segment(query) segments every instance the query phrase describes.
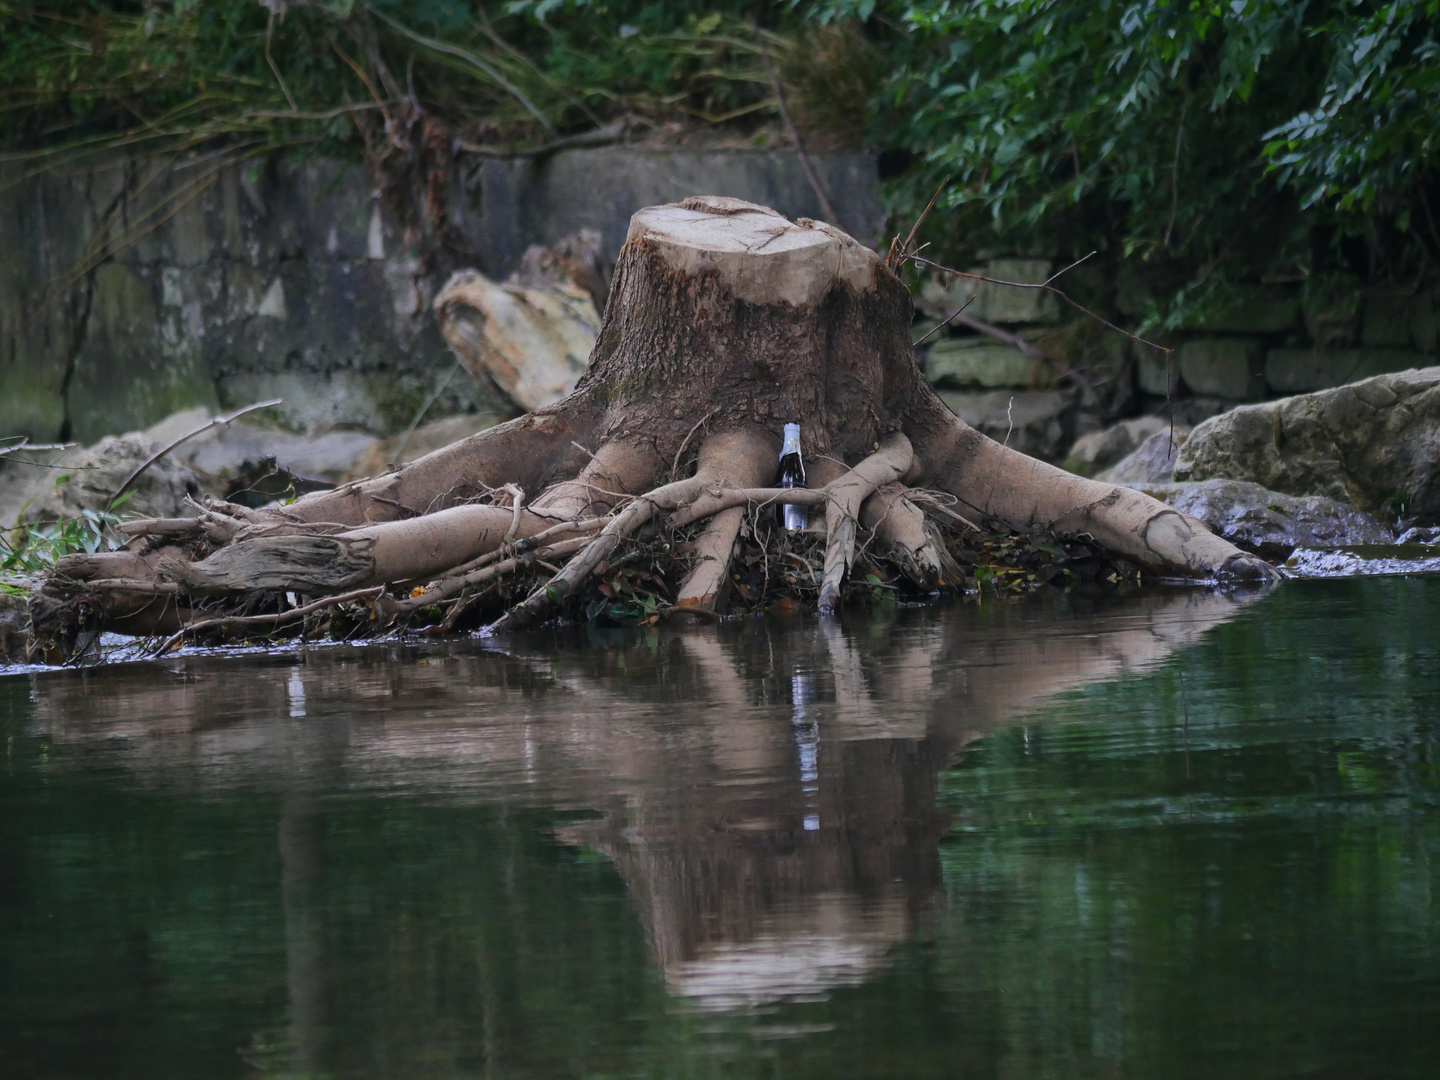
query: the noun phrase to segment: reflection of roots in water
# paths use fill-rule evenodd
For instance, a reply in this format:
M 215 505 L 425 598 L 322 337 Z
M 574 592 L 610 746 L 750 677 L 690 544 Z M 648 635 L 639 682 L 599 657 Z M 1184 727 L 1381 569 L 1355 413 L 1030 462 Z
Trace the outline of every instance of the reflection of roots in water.
M 1046 696 L 1153 666 L 1241 610 L 1234 596 L 1192 591 L 1110 600 L 1098 606 L 1023 604 L 984 613 L 962 606 L 849 627 L 806 620 L 725 623 L 680 634 L 621 633 L 591 639 L 579 648 L 503 656 L 456 641 L 403 654 L 393 646 L 306 652 L 297 657 L 246 660 L 191 657 L 85 673 L 46 674 L 33 679 L 38 724 L 57 743 L 86 744 L 158 784 L 316 791 L 317 776 L 347 787 L 598 810 L 603 817 L 561 829 L 560 841 L 594 848 L 614 861 L 673 991 L 711 1007 L 747 1006 L 857 983 L 882 964 L 890 946 L 908 936 L 941 887 L 937 844 L 948 826 L 936 806 L 937 777 L 973 739 L 1032 713 Z

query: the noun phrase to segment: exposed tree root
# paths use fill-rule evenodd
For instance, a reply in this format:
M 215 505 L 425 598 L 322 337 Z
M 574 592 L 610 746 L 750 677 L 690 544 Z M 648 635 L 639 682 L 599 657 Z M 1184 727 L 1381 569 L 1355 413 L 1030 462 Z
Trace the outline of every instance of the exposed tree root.
M 873 454 L 826 488 L 829 498 L 826 515 L 827 541 L 824 575 L 818 602 L 821 613 L 832 613 L 838 605 L 841 583 L 853 560 L 856 531 L 861 504 L 879 488 L 895 481 L 908 472 L 913 461 L 913 452 L 909 441 L 902 433 L 892 433 Z
M 655 620 L 673 611 L 718 615 L 731 592 L 738 608 L 802 602 L 833 612 L 851 595 L 879 600 L 949 589 L 1082 585 L 1125 579 L 1130 563 L 1156 574 L 1212 581 L 1268 580 L 1274 572 L 1187 517 L 1140 493 L 1072 476 L 989 441 L 952 415 L 924 381 L 910 353 L 910 294 L 878 257 L 834 228 L 727 199 L 705 198 L 639 212 L 620 258 L 591 362 L 574 393 L 559 403 L 444 448 L 390 473 L 257 511 L 210 499 L 195 518 L 128 522 L 121 551 L 65 558 L 31 604 L 37 651 L 62 658 L 100 630 L 210 638 L 248 631 L 356 634 L 465 626 L 484 618 L 500 633 L 560 614 L 629 622 Z M 798 419 L 811 488 L 775 489 L 781 425 Z M 774 517 L 780 501 L 824 509 L 825 528 L 787 534 Z M 460 319 L 460 296 L 440 316 Z

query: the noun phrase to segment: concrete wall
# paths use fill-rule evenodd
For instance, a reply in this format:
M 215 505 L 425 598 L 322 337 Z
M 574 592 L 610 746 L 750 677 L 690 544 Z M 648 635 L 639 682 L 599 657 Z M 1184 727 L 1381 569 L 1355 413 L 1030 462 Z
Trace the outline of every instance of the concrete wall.
M 176 410 L 200 404 L 223 409 L 281 396 L 281 420 L 298 431 L 350 426 L 383 435 L 404 428 L 454 365 L 429 308 L 440 281 L 423 270 L 391 216 L 382 211 L 363 167 L 321 158 L 295 159 L 276 155 L 209 174 L 203 161 L 175 165 L 114 159 L 83 169 L 28 177 L 0 169 L 0 434 L 93 441 L 106 434 L 144 427 Z M 635 209 L 696 194 L 725 194 L 769 205 L 791 217 L 821 215 L 795 156 L 789 152 L 604 149 L 565 151 L 543 161 L 473 159 L 452 202 L 455 227 L 471 249 L 469 261 L 494 278 L 510 273 L 529 244 L 548 243 L 586 226 L 598 230 L 612 259 Z M 852 154 L 820 156 L 816 163 L 846 227 L 864 240 L 877 240 L 882 221 L 873 159 Z M 490 391 L 460 374 L 434 408 L 436 413 L 498 408 Z

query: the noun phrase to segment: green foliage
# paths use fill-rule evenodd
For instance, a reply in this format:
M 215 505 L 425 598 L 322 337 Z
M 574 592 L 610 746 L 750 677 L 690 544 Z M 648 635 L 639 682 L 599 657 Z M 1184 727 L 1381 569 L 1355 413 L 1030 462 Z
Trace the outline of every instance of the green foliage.
M 112 550 L 118 546 L 113 528 L 121 519 L 112 513 L 94 511 L 86 508 L 79 517 L 62 519 L 42 524 L 21 526 L 11 532 L 8 540 L 0 539 L 0 571 L 19 574 L 32 574 L 51 570 L 58 559 L 66 555 Z
M 1309 31 L 1313 41 L 1329 46 L 1329 64 L 1318 102 L 1270 131 L 1264 152 L 1271 170 L 1282 182 L 1299 189 L 1307 206 L 1332 200 L 1344 209 L 1373 209 L 1383 200 L 1392 199 L 1396 227 L 1405 232 L 1416 209 L 1423 214 L 1432 233 L 1435 227 L 1431 209 L 1414 190 L 1433 167 L 1440 144 L 1440 49 L 1435 36 L 1440 7 L 1436 0 L 1405 0 L 1381 5 L 1339 4 L 1328 20 Z
M 0 127 L 11 148 L 27 155 L 116 144 L 158 150 L 190 149 L 215 138 L 253 137 L 268 143 L 329 140 L 331 151 L 389 140 L 399 148 L 410 125 L 426 117 L 469 139 L 522 141 L 591 126 L 616 116 L 727 118 L 764 108 L 771 98 L 748 8 L 734 5 L 720 13 L 703 4 L 456 3 L 451 0 L 388 0 L 280 5 L 278 18 L 252 0 L 137 5 L 119 0 L 0 2 L 0 82 L 7 100 Z M 784 53 L 788 38 L 773 34 L 771 46 Z
M 889 149 L 918 155 L 918 162 L 892 188 L 891 205 L 900 225 L 912 220 L 942 180 L 950 180 L 925 237 L 952 258 L 964 259 L 984 250 L 1069 247 L 1073 257 L 1098 249 L 1117 259 L 1140 259 L 1162 308 L 1215 298 L 1241 280 L 1307 277 L 1315 272 L 1354 269 L 1369 277 L 1412 272 L 1419 261 L 1440 259 L 1440 241 L 1425 200 L 1436 179 L 1435 0 L 1380 5 L 1342 1 L 1297 4 L 1281 0 L 1180 3 L 1156 0 L 1079 4 L 1062 0 L 942 0 L 881 4 L 838 1 L 816 10 L 823 19 L 873 13 L 901 29 L 891 47 L 887 86 L 876 102 L 873 138 Z M 1366 238 L 1371 249 L 1358 258 L 1342 242 L 1351 235 Z
M 844 143 L 867 129 L 872 146 L 891 152 L 886 193 L 896 228 L 908 228 L 942 179 L 949 182 L 924 231 L 933 253 L 957 262 L 1008 249 L 1078 256 L 1093 250 L 1142 267 L 1153 322 L 1230 300 L 1239 282 L 1404 279 L 1440 262 L 1435 131 L 1440 130 L 1440 0 L 1186 0 L 792 0 L 788 3 L 616 0 L 374 0 L 263 5 L 249 0 L 131 3 L 124 0 L 0 0 L 0 138 L 14 154 L 51 166 L 93 149 L 196 150 L 220 143 L 236 153 L 304 143 L 372 161 L 386 191 L 422 187 L 450 144 L 537 144 L 623 118 L 657 126 L 721 125 L 743 138 L 777 117 L 761 47 L 773 54 L 801 128 Z

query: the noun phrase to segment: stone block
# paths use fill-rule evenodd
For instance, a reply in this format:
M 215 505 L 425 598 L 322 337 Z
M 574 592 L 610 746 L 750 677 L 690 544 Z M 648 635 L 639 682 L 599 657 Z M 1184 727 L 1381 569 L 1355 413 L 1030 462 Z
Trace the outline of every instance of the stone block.
M 986 338 L 957 338 L 941 340 L 931 347 L 925 366 L 926 375 L 930 382 L 937 385 L 976 386 L 991 388 L 1025 388 L 1031 385 L 1035 363 L 1017 348 Z
M 1116 290 L 1115 301 L 1117 309 L 1124 315 L 1135 317 L 1143 315 L 1154 300 L 1154 290 L 1151 277 L 1145 272 L 1145 268 L 1127 263 L 1122 265 L 1116 276 Z
M 920 301 L 926 313 L 938 318 L 946 317 L 973 297 L 966 314 L 989 323 L 1004 324 L 1055 324 L 1060 318 L 1059 301 L 1055 295 L 1044 290 L 1019 287 L 971 278 L 953 277 L 947 282 L 931 276 L 921 284 Z M 1020 285 L 1036 284 L 1046 281 L 1051 271 L 1051 263 L 1045 260 L 1017 259 L 997 259 L 982 267 L 971 269 L 970 273 Z
M 384 434 L 405 430 L 455 364 L 429 307 L 437 282 L 413 259 L 397 221 L 376 211 L 371 176 L 357 163 L 321 157 L 278 154 L 227 169 L 210 189 L 179 209 L 171 203 L 193 179 L 184 169 L 157 176 L 155 162 L 105 156 L 73 171 L 26 178 L 27 167 L 0 162 L 0 428 L 0 432 L 54 440 L 66 426 L 82 441 L 142 427 L 175 410 L 225 401 L 244 406 L 274 390 L 289 396 L 283 422 L 307 430 L 338 422 Z M 792 151 L 649 149 L 616 146 L 563 151 L 543 159 L 483 159 L 456 188 L 448 223 L 497 279 L 516 269 L 526 249 L 591 227 L 601 232 L 606 258 L 619 252 L 635 210 L 708 189 L 767 204 L 791 218 L 822 216 L 813 188 Z M 879 241 L 883 220 L 873 154 L 824 152 L 811 159 L 847 231 L 865 241 Z M 107 209 L 118 204 L 133 222 L 154 211 L 160 223 L 87 277 L 35 316 L 38 303 L 84 261 Z M 433 412 L 503 409 L 495 391 L 469 377 L 450 380 Z M 178 210 L 163 222 L 158 207 Z
M 1055 294 L 1039 289 L 1028 289 L 986 282 L 980 282 L 980 300 L 986 313 L 982 318 L 994 323 L 1055 323 L 1059 317 L 1059 302 Z M 991 262 L 986 273 L 987 277 L 1023 284 L 1038 284 L 1047 280 L 1053 267 L 1049 261 L 1029 259 L 1000 259 Z
M 1063 463 L 1065 470 L 1089 477 L 1115 464 L 1125 458 L 1150 437 L 1169 428 L 1168 422 L 1160 417 L 1148 416 L 1124 420 L 1103 429 L 1092 431 L 1079 437 L 1072 446 Z
M 87 444 L 116 429 L 132 430 L 149 426 L 172 413 L 198 405 L 216 406 L 215 389 L 200 352 L 202 330 L 198 300 L 191 295 L 187 275 L 181 274 L 178 280 L 159 267 L 131 267 L 112 262 L 101 265 L 94 274 L 94 291 L 83 342 L 77 354 L 66 398 L 72 437 Z
M 1058 460 L 1069 444 L 1068 432 L 1075 397 L 1068 391 L 1019 391 L 993 390 L 979 393 L 941 392 L 940 397 L 953 412 L 973 428 L 1013 449 L 1047 460 Z
M 1357 280 L 1328 293 L 1308 298 L 1302 306 L 1302 320 L 1306 332 L 1316 347 L 1329 348 L 1354 345 L 1359 338 L 1361 321 L 1360 284 Z
M 1160 397 L 1169 396 L 1174 389 L 1178 389 L 1180 376 L 1175 354 L 1166 354 L 1145 346 L 1141 346 L 1136 348 L 1136 385 L 1144 393 Z
M 1180 447 L 1188 437 L 1191 429 L 1186 426 L 1177 425 L 1172 428 L 1168 427 L 1153 434 L 1122 460 L 1097 475 L 1096 479 L 1106 482 L 1127 484 L 1161 482 L 1167 482 L 1171 479 Z
M 1334 387 L 1388 373 L 1424 366 L 1425 356 L 1409 350 L 1370 348 L 1313 349 L 1274 349 L 1269 352 L 1265 365 L 1265 378 L 1271 390 L 1282 393 L 1308 392 Z
M 1261 397 L 1264 390 L 1264 354 L 1262 344 L 1257 339 L 1236 337 L 1215 337 L 1186 341 L 1178 348 L 1178 364 L 1184 383 L 1194 394 L 1242 401 Z

